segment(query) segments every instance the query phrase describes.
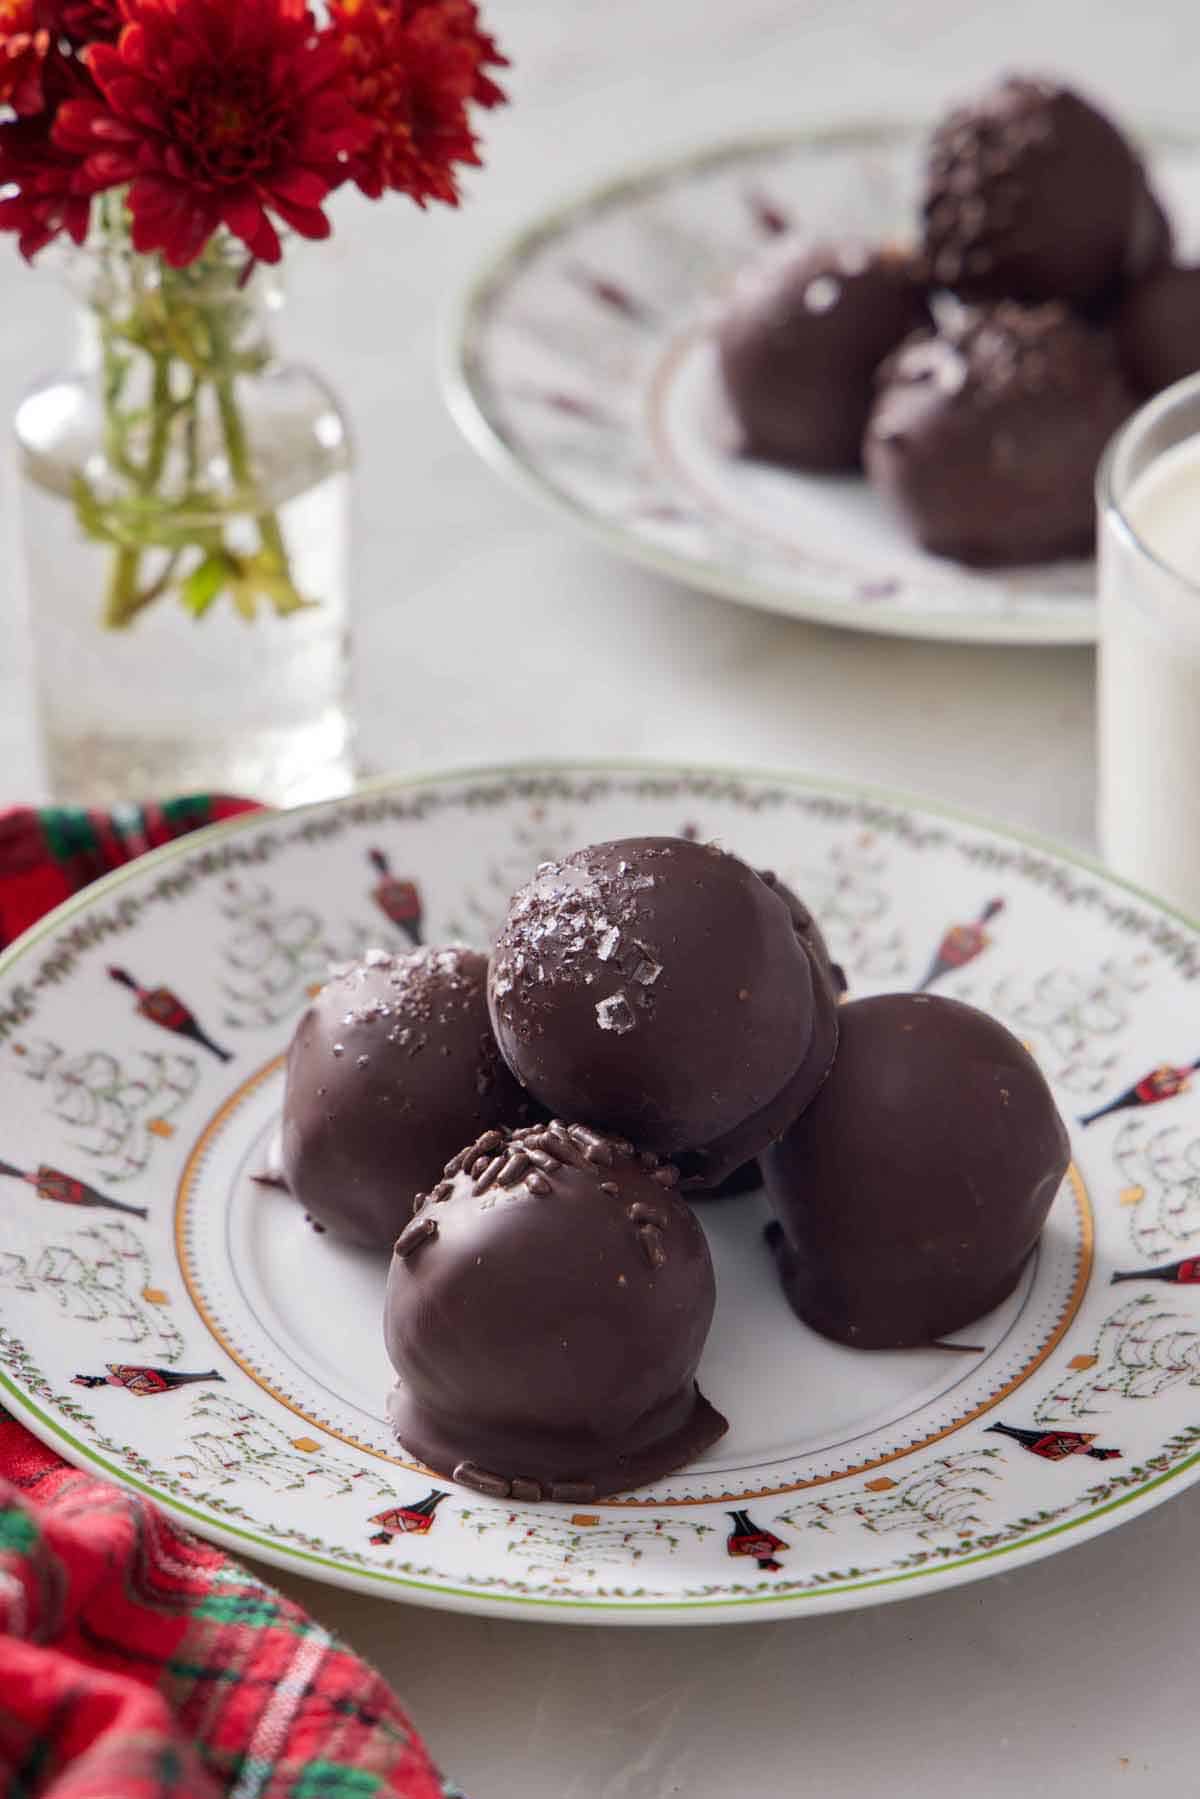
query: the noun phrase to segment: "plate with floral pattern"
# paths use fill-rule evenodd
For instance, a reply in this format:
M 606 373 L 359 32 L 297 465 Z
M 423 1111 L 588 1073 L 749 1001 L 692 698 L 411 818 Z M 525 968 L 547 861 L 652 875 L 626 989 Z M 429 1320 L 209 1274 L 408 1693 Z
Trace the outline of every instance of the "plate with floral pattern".
M 336 802 L 239 820 L 163 848 L 78 896 L 9 948 L 0 961 L 0 1401 L 67 1458 L 149 1495 L 202 1534 L 271 1563 L 368 1592 L 481 1613 L 595 1622 L 735 1621 L 873 1604 L 1014 1567 L 1111 1528 L 1192 1482 L 1200 1469 L 1200 1035 L 1200 928 L 1067 854 L 901 797 L 775 775 L 614 764 L 502 769 L 377 784 Z M 414 1464 L 389 1434 L 380 1314 L 386 1263 L 315 1232 L 288 1196 L 258 1183 L 280 1108 L 283 1054 L 297 1015 L 333 965 L 369 950 L 459 939 L 487 945 L 511 893 L 541 859 L 589 841 L 648 831 L 698 835 L 775 869 L 813 905 L 856 994 L 919 988 L 976 1002 L 1004 1020 L 1038 1056 L 1072 1131 L 1073 1163 L 1017 1293 L 946 1348 L 863 1355 L 817 1338 L 783 1304 L 765 1243 L 762 1193 L 701 1208 L 718 1272 L 718 1307 L 700 1384 L 731 1421 L 730 1434 L 699 1462 L 651 1488 L 586 1506 L 501 1502 L 461 1489 Z
M 912 238 L 924 133 L 898 124 L 762 136 L 711 147 L 612 180 L 528 227 L 481 271 L 454 322 L 447 354 L 447 387 L 453 411 L 469 440 L 495 467 L 623 556 L 722 597 L 832 625 L 906 636 L 980 642 L 1085 644 L 1096 637 L 1094 566 L 1090 561 L 977 572 L 921 551 L 861 477 L 808 476 L 738 457 L 716 367 L 712 323 L 737 269 L 783 231 L 901 241 Z M 1200 140 L 1150 133 L 1154 182 L 1172 214 L 1181 250 L 1200 248 Z

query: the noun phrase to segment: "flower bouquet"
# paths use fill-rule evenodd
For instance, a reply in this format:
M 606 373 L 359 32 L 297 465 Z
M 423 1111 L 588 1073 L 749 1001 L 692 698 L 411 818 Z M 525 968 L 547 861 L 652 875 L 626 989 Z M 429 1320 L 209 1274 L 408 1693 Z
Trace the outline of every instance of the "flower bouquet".
M 86 327 L 80 370 L 31 396 L 16 421 L 26 480 L 74 509 L 73 537 L 103 556 L 105 572 L 82 594 L 80 571 L 29 570 L 35 638 L 49 580 L 71 588 L 76 632 L 96 623 L 125 635 L 170 599 L 187 622 L 224 610 L 237 620 L 290 619 L 338 602 L 336 569 L 302 569 L 304 520 L 289 534 L 288 510 L 349 464 L 344 425 L 327 388 L 275 362 L 263 319 L 277 298 L 270 276 L 291 240 L 328 237 L 330 195 L 350 184 L 372 199 L 400 192 L 420 205 L 459 203 L 459 170 L 480 161 L 472 114 L 505 98 L 493 75 L 505 62 L 471 0 L 332 0 L 318 21 L 303 0 L 0 0 L 0 222 L 30 260 L 57 239 L 79 246 Z M 45 564 L 47 520 L 40 517 L 27 558 Z M 329 520 L 314 533 L 329 552 Z

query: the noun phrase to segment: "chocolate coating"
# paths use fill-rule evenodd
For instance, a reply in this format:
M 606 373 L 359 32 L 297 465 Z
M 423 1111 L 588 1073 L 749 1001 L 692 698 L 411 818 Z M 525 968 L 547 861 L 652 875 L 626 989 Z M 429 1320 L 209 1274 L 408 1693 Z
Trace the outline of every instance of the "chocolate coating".
M 485 995 L 487 960 L 474 950 L 424 948 L 395 958 L 377 952 L 329 981 L 301 1018 L 289 1051 L 280 1148 L 282 1171 L 292 1194 L 313 1218 L 337 1235 L 361 1246 L 388 1249 L 410 1212 L 414 1194 L 429 1185 L 461 1142 L 498 1123 L 525 1123 L 537 1112 L 503 1063 L 491 1034 Z
M 912 259 L 904 253 L 852 242 L 778 246 L 742 272 L 718 329 L 717 345 L 722 378 L 748 454 L 812 470 L 852 469 L 859 466 L 862 434 L 872 400 L 874 372 L 881 361 L 912 330 L 930 322 L 919 273 Z
M 1128 141 L 1107 117 L 1072 90 L 1038 79 L 1010 78 L 996 83 L 971 104 L 951 113 L 934 132 L 929 148 L 923 209 L 925 250 L 934 282 L 972 299 L 1062 300 L 1085 310 L 1104 305 L 1127 279 L 1137 279 L 1169 253 L 1170 231 L 1165 215 L 1148 188 L 1142 164 Z
M 1111 334 L 1084 324 L 1057 304 L 1028 308 L 1005 301 L 989 308 L 955 310 L 938 332 L 916 336 L 885 365 L 863 449 L 870 481 L 890 500 L 920 543 L 933 553 L 984 566 L 1038 561 L 1090 553 L 1094 539 L 1094 475 L 1106 442 L 1137 404 L 1119 365 Z
M 848 981 L 842 966 L 832 960 L 824 935 L 813 914 L 799 896 L 771 870 L 759 870 L 759 877 L 778 894 L 788 908 L 794 927 L 804 943 L 818 971 L 836 995 L 844 995 L 848 990 Z
M 431 1469 L 492 1496 L 582 1502 L 651 1483 L 704 1453 L 728 1427 L 695 1387 L 695 1373 L 713 1316 L 716 1284 L 703 1230 L 677 1191 L 679 1171 L 622 1141 L 556 1122 L 546 1127 L 488 1133 L 452 1160 L 399 1239 L 389 1276 L 384 1325 L 386 1348 L 399 1377 L 388 1406 L 399 1440 Z
M 1119 351 L 1128 375 L 1141 396 L 1147 398 L 1200 369 L 1200 267 L 1166 267 L 1130 289 L 1117 313 L 1114 326 Z
M 852 1002 L 842 1008 L 839 1052 L 830 1076 L 811 1107 L 762 1159 L 767 1189 L 778 1223 L 770 1229 L 787 1298 L 803 1321 L 835 1341 L 868 1349 L 930 1344 L 990 1311 L 1014 1289 L 1070 1163 L 1068 1137 L 1042 1072 L 1015 1037 L 988 1015 L 952 999 L 924 994 L 896 994 Z
M 640 1146 L 677 1157 L 691 1185 L 714 1186 L 780 1134 L 817 1090 L 833 1058 L 837 1035 L 837 1002 L 794 927 L 787 906 L 746 864 L 712 846 L 664 836 L 603 843 L 542 866 L 515 898 L 493 951 L 488 996 L 497 1042 L 514 1075 L 550 1110 L 627 1136 Z
M 814 973 L 835 998 L 839 999 L 848 991 L 848 983 L 841 965 L 833 962 L 824 936 L 813 915 L 792 889 L 769 870 L 759 870 L 759 876 L 787 905 L 794 927 L 809 953 L 814 965 Z M 715 1199 L 736 1198 L 762 1186 L 762 1173 L 756 1159 L 747 1162 L 722 1179 L 713 1190 L 695 1181 L 688 1182 L 688 1190 L 698 1197 L 711 1197 Z

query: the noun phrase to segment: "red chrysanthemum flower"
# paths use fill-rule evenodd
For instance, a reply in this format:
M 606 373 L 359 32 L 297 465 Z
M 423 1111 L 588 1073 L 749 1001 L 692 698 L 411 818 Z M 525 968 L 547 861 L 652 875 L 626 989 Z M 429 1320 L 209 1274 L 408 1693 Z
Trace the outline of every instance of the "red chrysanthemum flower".
M 84 47 L 93 43 L 114 43 L 124 23 L 120 0 L 34 0 L 39 22 L 59 37 L 67 39 L 74 47 Z
M 376 199 L 388 190 L 406 193 L 422 206 L 431 200 L 458 205 L 457 165 L 479 165 L 480 157 L 469 119 L 469 104 L 497 105 L 506 97 L 486 71 L 505 63 L 493 39 L 481 30 L 474 0 L 331 0 L 331 26 L 350 74 L 350 90 L 356 110 L 370 124 L 370 142 L 351 161 L 351 176 L 366 195 Z
M 16 118 L 0 125 L 0 201 L 0 231 L 16 232 L 21 253 L 29 260 L 63 231 L 81 245 L 88 235 L 91 199 L 83 178 L 80 159 L 54 144 L 51 133 L 56 104 L 69 92 L 77 92 L 87 78 L 60 59 L 49 66 L 47 80 L 48 109 L 36 116 Z
M 502 54 L 494 37 L 481 29 L 478 8 L 474 0 L 408 0 L 408 11 L 413 15 L 424 10 L 437 11 L 441 16 L 443 30 L 457 42 L 470 50 L 476 69 L 470 98 L 480 105 L 490 108 L 506 103 L 506 94 L 486 72 L 489 67 L 508 67 L 508 59 Z
M 38 23 L 34 0 L 0 0 L 0 105 L 7 105 L 20 115 L 35 115 L 45 107 L 44 77 L 45 63 L 53 48 L 50 33 Z
M 13 190 L 0 199 L 0 231 L 16 231 L 21 253 L 28 261 L 64 230 L 80 246 L 88 235 L 91 197 L 82 187 L 79 160 L 54 146 L 43 119 L 18 119 L 0 126 L 0 186 Z
M 361 147 L 366 133 L 346 97 L 344 72 L 336 44 L 318 35 L 304 0 L 122 0 L 127 23 L 115 46 L 96 45 L 85 53 L 100 99 L 71 102 L 60 109 L 54 141 L 84 158 L 85 174 L 93 192 L 128 183 L 133 247 L 141 252 L 161 252 L 173 267 L 194 262 L 218 227 L 227 226 L 261 261 L 277 262 L 282 250 L 271 212 L 306 238 L 326 237 L 331 229 L 321 204 L 346 175 L 345 157 Z

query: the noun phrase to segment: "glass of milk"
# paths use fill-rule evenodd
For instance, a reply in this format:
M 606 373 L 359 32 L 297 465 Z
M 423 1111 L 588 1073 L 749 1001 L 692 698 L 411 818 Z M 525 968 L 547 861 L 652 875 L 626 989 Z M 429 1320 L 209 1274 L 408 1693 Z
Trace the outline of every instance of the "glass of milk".
M 1099 832 L 1103 853 L 1116 872 L 1151 889 L 1184 910 L 1200 916 L 1200 374 L 1176 384 L 1141 409 L 1114 438 L 1098 474 L 1100 615 L 1099 692 Z

